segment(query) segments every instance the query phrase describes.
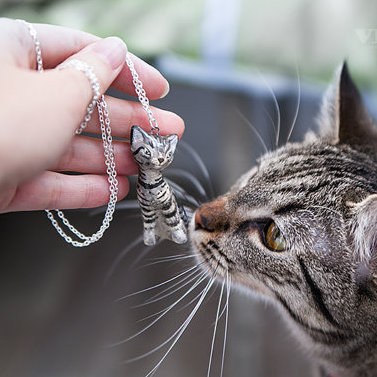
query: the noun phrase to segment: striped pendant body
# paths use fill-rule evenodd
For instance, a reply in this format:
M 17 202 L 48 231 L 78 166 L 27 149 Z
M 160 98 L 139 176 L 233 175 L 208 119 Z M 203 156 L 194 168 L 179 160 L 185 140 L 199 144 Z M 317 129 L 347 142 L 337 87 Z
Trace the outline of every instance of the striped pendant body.
M 137 184 L 137 195 L 143 218 L 144 228 L 144 243 L 147 245 L 155 245 L 159 239 L 169 239 L 179 244 L 187 242 L 187 233 L 186 216 L 183 207 L 179 207 L 175 196 L 171 188 L 162 175 L 162 170 L 171 164 L 178 139 L 177 135 L 161 136 L 147 133 L 137 126 L 133 126 L 131 130 L 131 150 L 135 160 L 139 167 L 139 172 Z

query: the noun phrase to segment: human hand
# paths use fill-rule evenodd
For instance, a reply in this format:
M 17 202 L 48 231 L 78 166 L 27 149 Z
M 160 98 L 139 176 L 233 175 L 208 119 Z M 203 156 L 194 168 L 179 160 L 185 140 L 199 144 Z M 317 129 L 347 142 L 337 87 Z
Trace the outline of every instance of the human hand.
M 0 23 L 0 83 L 0 212 L 47 209 L 87 208 L 107 204 L 109 193 L 101 140 L 73 134 L 82 121 L 87 106 L 92 97 L 92 90 L 85 75 L 75 69 L 53 70 L 57 65 L 66 60 L 74 58 L 85 62 L 92 66 L 100 83 L 101 94 L 110 86 L 134 96 L 134 88 L 128 67 L 124 65 L 127 48 L 121 40 L 113 37 L 104 39 L 79 31 L 56 26 L 35 24 L 41 46 L 45 72 L 39 73 L 35 71 L 36 64 L 35 46 L 26 26 L 22 22 L 1 18 Z M 148 130 L 149 126 L 148 118 L 139 103 L 122 100 L 106 96 L 111 122 L 112 136 L 128 138 L 131 126 L 136 124 Z M 137 57 L 131 56 L 149 99 L 160 99 L 168 90 L 168 83 L 159 72 Z M 128 193 L 128 181 L 123 175 L 136 174 L 137 168 L 132 157 L 128 143 L 114 140 L 115 161 L 117 169 L 119 187 L 118 198 L 122 198 Z M 181 136 L 184 129 L 183 120 L 173 113 L 153 108 L 153 112 L 162 134 L 175 133 Z M 95 110 L 85 132 L 100 134 L 98 115 Z M 85 173 L 78 175 L 61 174 L 65 171 Z

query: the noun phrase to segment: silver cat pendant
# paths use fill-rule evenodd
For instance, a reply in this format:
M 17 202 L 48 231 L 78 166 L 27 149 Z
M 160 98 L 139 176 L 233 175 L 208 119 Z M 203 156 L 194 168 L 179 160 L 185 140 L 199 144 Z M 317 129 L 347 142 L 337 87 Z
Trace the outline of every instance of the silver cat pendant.
M 183 207 L 179 207 L 172 189 L 163 177 L 161 172 L 171 164 L 178 141 L 178 135 L 161 136 L 153 134 L 149 134 L 136 125 L 131 128 L 131 150 L 139 168 L 137 187 L 137 196 L 143 217 L 144 229 L 144 243 L 147 245 L 155 245 L 159 239 L 169 239 L 179 244 L 187 243 L 187 217 Z

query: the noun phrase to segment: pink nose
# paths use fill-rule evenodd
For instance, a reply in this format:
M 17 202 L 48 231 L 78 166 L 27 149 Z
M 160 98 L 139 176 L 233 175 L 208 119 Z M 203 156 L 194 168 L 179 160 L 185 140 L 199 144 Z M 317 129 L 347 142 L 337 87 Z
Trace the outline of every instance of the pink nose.
M 161 164 L 162 163 L 164 162 L 164 158 L 158 158 L 158 160 Z

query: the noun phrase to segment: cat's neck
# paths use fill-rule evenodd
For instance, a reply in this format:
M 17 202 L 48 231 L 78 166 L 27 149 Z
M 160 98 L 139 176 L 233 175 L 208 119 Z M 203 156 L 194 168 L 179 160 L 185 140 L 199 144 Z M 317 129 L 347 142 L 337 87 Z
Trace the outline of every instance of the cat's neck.
M 162 175 L 160 171 L 153 170 L 149 169 L 141 168 L 139 166 L 139 179 L 141 178 L 145 181 L 149 183 L 154 183 L 158 181 L 162 178 Z

